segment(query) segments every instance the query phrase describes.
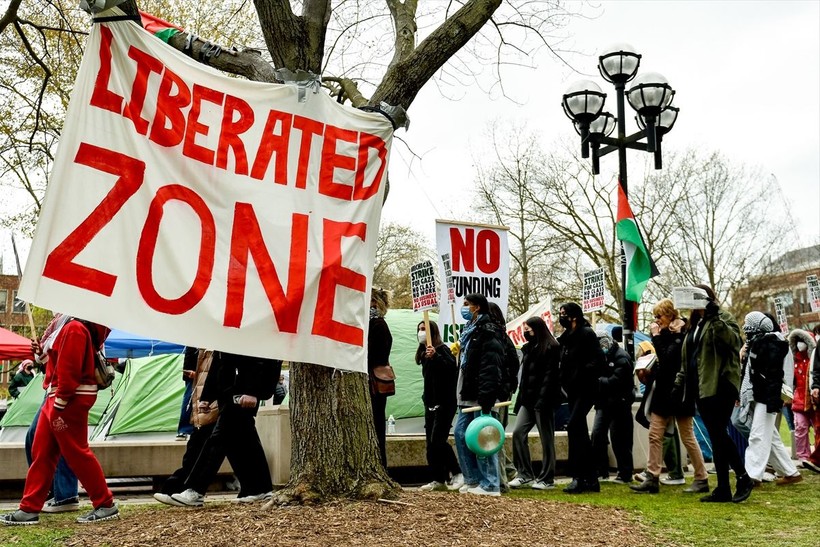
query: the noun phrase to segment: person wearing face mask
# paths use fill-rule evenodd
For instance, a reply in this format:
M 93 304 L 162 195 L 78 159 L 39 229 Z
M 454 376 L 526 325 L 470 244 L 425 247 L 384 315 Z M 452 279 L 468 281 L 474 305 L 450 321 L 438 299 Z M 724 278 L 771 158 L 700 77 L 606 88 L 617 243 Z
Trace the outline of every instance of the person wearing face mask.
M 482 294 L 470 294 L 465 297 L 461 313 L 467 322 L 463 327 L 459 340 L 460 348 L 458 363 L 459 371 L 457 386 L 457 404 L 461 409 L 480 405 L 482 414 L 490 414 L 502 389 L 502 371 L 504 350 L 500 341 L 503 332 L 490 318 L 488 301 Z M 457 419 L 454 434 L 457 451 L 464 479 L 460 492 L 479 495 L 500 496 L 500 482 L 497 453 L 489 456 L 478 456 L 467 448 L 465 436 L 467 427 L 480 413 L 460 410 Z
M 539 490 L 554 489 L 555 459 L 554 434 L 555 430 L 554 410 L 561 404 L 561 395 L 558 377 L 558 367 L 560 356 L 559 344 L 550 332 L 542 318 L 537 316 L 526 319 L 523 328 L 523 334 L 526 342 L 522 348 L 523 357 L 519 390 L 515 408 L 517 418 L 513 435 L 513 459 L 518 475 L 509 483 L 512 488 L 530 487 Z M 533 470 L 528 443 L 528 436 L 533 426 L 537 427 L 542 447 L 542 464 L 540 472 L 536 475 Z
M 422 399 L 425 409 L 426 456 L 433 480 L 419 489 L 424 490 L 438 490 L 457 489 L 463 485 L 463 476 L 453 449 L 448 442 L 449 433 L 457 410 L 456 391 L 458 369 L 455 358 L 447 345 L 443 343 L 438 326 L 435 322 L 429 322 L 429 333 L 425 327 L 425 322 L 421 321 L 417 327 L 418 346 L 415 356 L 416 363 L 422 367 L 423 385 Z
M 809 332 L 799 329 L 794 329 L 788 336 L 789 345 L 794 361 L 794 397 L 792 403 L 792 409 L 794 416 L 795 451 L 801 467 L 813 470 L 813 465 L 809 460 L 811 449 L 809 441 L 809 429 L 813 427 L 815 440 L 815 447 L 820 446 L 820 413 L 811 397 L 810 383 L 811 358 L 817 345 Z
M 389 358 L 392 347 L 392 335 L 384 317 L 388 309 L 388 294 L 385 290 L 373 287 L 371 293 L 367 359 L 369 379 L 372 383 L 374 378 L 373 367 L 389 364 Z M 380 454 L 380 460 L 383 466 L 387 469 L 386 446 L 386 421 L 385 410 L 388 396 L 377 392 L 371 383 L 370 389 L 371 399 L 371 406 Z
M 600 489 L 587 422 L 587 416 L 594 406 L 598 379 L 605 371 L 605 358 L 595 333 L 583 315 L 581 306 L 574 302 L 568 302 L 559 308 L 559 322 L 565 330 L 558 339 L 561 346 L 561 355 L 559 369 L 561 385 L 568 399 L 570 416 L 567 426 L 568 448 L 568 466 L 572 481 L 563 491 L 567 493 L 599 492 Z

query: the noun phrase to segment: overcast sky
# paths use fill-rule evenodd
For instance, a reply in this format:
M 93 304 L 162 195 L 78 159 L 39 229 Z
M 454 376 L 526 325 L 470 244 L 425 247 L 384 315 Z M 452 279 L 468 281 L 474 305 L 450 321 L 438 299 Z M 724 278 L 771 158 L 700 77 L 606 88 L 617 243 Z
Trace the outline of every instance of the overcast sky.
M 565 56 L 573 68 L 595 79 L 609 95 L 609 110 L 614 111 L 614 89 L 597 74 L 597 54 L 609 44 L 630 42 L 642 56 L 641 72 L 652 70 L 664 74 L 677 93 L 673 102 L 682 112 L 672 132 L 664 140 L 665 152 L 693 148 L 722 151 L 729 160 L 758 170 L 772 185 L 773 193 L 782 189 L 789 201 L 799 243 L 785 242 L 787 249 L 820 242 L 820 1 L 617 1 L 605 1 L 584 11 L 590 17 L 573 19 L 565 30 L 562 49 L 584 52 Z M 472 87 L 456 101 L 445 99 L 434 84 L 427 85 L 410 109 L 411 129 L 397 133 L 421 159 L 410 164 L 406 146 L 395 140 L 391 163 L 391 193 L 384 208 L 383 221 L 409 224 L 424 233 L 433 244 L 435 218 L 471 220 L 468 205 L 472 199 L 470 188 L 475 174 L 472 157 L 480 149 L 490 123 L 500 120 L 512 123 L 524 122 L 541 134 L 545 148 L 563 138 L 578 139 L 560 107 L 561 96 L 570 83 L 583 77 L 544 51 L 532 60 L 538 69 L 505 72 L 505 86 L 521 105 Z M 9 233 L 4 229 L 0 243 L 5 263 L 3 273 L 14 273 Z M 637 181 L 646 153 L 629 151 L 630 180 Z M 602 177 L 609 181 L 618 167 L 615 154 L 601 159 Z M 18 240 L 18 244 L 26 253 L 30 242 Z M 634 122 L 629 121 L 628 132 L 634 131 Z
M 772 190 L 786 192 L 802 246 L 820 242 L 820 3 L 816 1 L 617 1 L 606 1 L 585 12 L 593 18 L 575 18 L 565 30 L 567 38 L 561 47 L 585 53 L 566 57 L 570 64 L 599 83 L 608 96 L 606 109 L 615 112 L 614 88 L 597 74 L 597 55 L 610 44 L 628 42 L 642 55 L 640 73 L 651 70 L 665 75 L 676 92 L 673 104 L 682 109 L 676 125 L 663 142 L 667 152 L 695 147 L 708 151 L 719 150 L 732 162 L 756 169 L 772 184 Z M 411 125 L 408 133 L 398 133 L 422 159 L 408 172 L 406 147 L 396 142 L 391 161 L 391 190 L 382 219 L 413 225 L 434 240 L 433 222 L 435 218 L 469 219 L 470 186 L 475 176 L 472 160 L 492 120 L 523 122 L 540 133 L 546 148 L 565 137 L 580 141 L 560 107 L 561 96 L 572 81 L 584 78 L 545 52 L 533 60 L 539 67 L 533 71 L 519 70 L 506 84 L 523 105 L 502 98 L 492 99 L 476 88 L 457 102 L 446 100 L 432 84 L 427 86 L 410 109 Z M 636 182 L 647 153 L 629 150 L 628 165 L 631 181 Z M 601 159 L 602 180 L 610 180 L 617 170 L 617 154 Z M 634 113 L 627 103 L 628 133 L 635 130 Z M 788 248 L 799 246 L 786 241 Z

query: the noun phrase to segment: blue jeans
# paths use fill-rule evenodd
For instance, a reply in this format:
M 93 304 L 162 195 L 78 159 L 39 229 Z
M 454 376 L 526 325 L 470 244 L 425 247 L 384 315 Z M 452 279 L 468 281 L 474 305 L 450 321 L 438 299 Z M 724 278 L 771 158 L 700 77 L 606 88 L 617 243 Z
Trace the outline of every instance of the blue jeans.
M 186 378 L 185 380 L 185 390 L 183 396 L 178 427 L 178 435 L 191 435 L 194 429 L 194 425 L 190 422 L 192 410 L 190 404 L 192 396 L 193 386 L 193 381 Z
M 470 451 L 466 444 L 465 435 L 468 425 L 481 413 L 477 412 L 464 413 L 459 410 L 454 431 L 455 444 L 465 484 L 473 485 L 477 484 L 487 491 L 500 492 L 500 479 L 498 465 L 498 453 L 486 457 L 478 456 Z
M 78 497 L 78 480 L 76 476 L 66 463 L 63 457 L 59 457 L 53 481 L 52 488 L 53 497 L 56 503 Z M 27 461 L 30 467 L 32 460 L 32 455 L 31 453 L 33 441 L 42 406 L 37 411 L 25 437 L 25 449 Z

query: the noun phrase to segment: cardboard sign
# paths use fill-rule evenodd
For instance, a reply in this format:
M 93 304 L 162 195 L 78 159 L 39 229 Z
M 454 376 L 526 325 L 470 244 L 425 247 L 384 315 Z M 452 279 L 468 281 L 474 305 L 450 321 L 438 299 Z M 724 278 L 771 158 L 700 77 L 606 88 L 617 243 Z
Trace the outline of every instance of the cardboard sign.
M 812 312 L 820 312 L 820 282 L 817 275 L 807 275 L 808 298 Z
M 447 252 L 441 256 L 443 268 L 443 276 L 446 282 L 446 286 L 447 304 L 455 304 L 455 290 L 452 275 L 452 270 L 450 256 Z
M 708 296 L 705 290 L 693 286 L 689 287 L 677 287 L 673 288 L 673 299 L 676 308 L 686 310 L 705 309 L 708 300 Z
M 411 267 L 410 277 L 413 306 L 413 311 L 419 311 L 428 310 L 437 307 L 438 303 L 436 287 L 436 273 L 432 262 L 428 260 L 417 264 Z
M 365 372 L 368 305 L 392 128 L 386 117 L 342 106 L 319 89 L 254 82 L 227 77 L 172 48 L 129 21 L 94 24 L 73 92 L 47 193 L 20 290 L 21 297 L 44 307 L 152 338 L 250 355 L 316 363 Z
M 775 315 L 780 327 L 781 332 L 788 333 L 788 325 L 785 310 L 787 303 L 785 298 L 781 297 L 775 297 L 774 300 L 775 311 Z
M 456 316 L 452 317 L 450 306 L 443 306 L 439 313 L 439 324 L 443 341 L 448 344 L 457 340 L 462 326 L 466 321 L 460 316 L 459 309 L 465 296 L 474 293 L 483 295 L 490 301 L 495 302 L 502 310 L 506 311 L 509 297 L 509 250 L 506 227 L 493 226 L 436 220 L 436 237 L 438 256 L 448 255 L 451 259 L 452 277 L 456 302 Z M 441 300 L 446 301 L 446 280 L 442 278 L 440 283 L 442 292 Z M 440 265 L 443 273 L 443 261 Z
M 605 300 L 605 272 L 604 267 L 584 273 L 582 305 L 583 312 L 587 313 L 600 310 L 604 308 Z

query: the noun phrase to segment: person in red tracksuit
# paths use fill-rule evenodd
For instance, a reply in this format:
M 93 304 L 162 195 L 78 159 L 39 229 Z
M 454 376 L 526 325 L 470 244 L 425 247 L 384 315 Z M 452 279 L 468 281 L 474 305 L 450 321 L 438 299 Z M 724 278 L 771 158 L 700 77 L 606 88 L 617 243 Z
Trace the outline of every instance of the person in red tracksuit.
M 96 400 L 97 388 L 95 377 L 95 354 L 101 347 L 110 330 L 106 327 L 86 321 L 72 319 L 65 324 L 49 350 L 44 382 L 48 395 L 38 422 L 33 444 L 33 460 L 27 475 L 22 499 L 18 510 L 0 517 L 0 522 L 7 525 L 34 524 L 39 523 L 39 515 L 48 496 L 59 456 L 63 456 L 88 493 L 94 509 L 88 514 L 78 518 L 76 522 L 85 523 L 118 518 L 118 508 L 108 487 L 101 466 L 88 445 L 88 414 Z

